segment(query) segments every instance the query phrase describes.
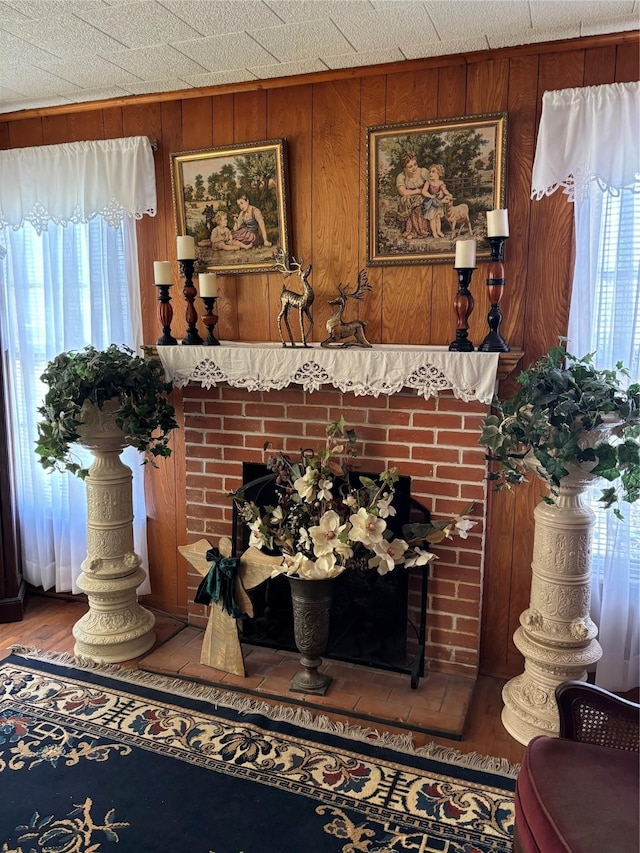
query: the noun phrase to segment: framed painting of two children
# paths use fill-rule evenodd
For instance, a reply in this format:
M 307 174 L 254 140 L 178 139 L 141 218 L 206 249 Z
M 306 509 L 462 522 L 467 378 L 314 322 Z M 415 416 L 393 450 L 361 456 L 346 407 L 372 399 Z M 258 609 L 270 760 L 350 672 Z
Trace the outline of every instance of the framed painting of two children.
M 505 207 L 506 129 L 507 113 L 500 113 L 429 122 L 368 127 L 368 195 L 368 264 L 375 265 L 422 263 L 451 263 L 455 256 L 456 239 L 478 240 L 478 257 L 489 257 L 490 249 L 486 239 L 486 212 Z

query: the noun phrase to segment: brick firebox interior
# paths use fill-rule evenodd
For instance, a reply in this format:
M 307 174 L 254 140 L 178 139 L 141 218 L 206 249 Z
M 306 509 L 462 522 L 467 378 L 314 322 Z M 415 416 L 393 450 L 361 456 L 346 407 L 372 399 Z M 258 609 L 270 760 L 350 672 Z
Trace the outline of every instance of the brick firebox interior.
M 324 440 L 326 424 L 342 415 L 358 435 L 358 460 L 363 470 L 376 472 L 395 465 L 401 474 L 411 476 L 411 494 L 431 511 L 433 518 L 445 518 L 460 512 L 469 502 L 476 502 L 471 518 L 477 522 L 466 539 L 455 537 L 432 549 L 438 557 L 430 569 L 427 620 L 426 658 L 431 669 L 475 678 L 478 668 L 486 508 L 485 451 L 477 444 L 481 420 L 487 412 L 487 405 L 456 399 L 450 390 L 426 401 L 409 391 L 381 397 L 358 397 L 332 389 L 309 392 L 296 388 L 273 391 L 252 392 L 224 385 L 208 390 L 191 384 L 184 389 L 187 523 L 190 542 L 205 537 L 213 544 L 231 532 L 232 506 L 226 494 L 242 485 L 242 462 L 264 462 L 263 443 L 271 441 L 273 449 L 295 453 L 302 447 L 317 447 Z M 207 612 L 203 605 L 189 604 L 189 622 L 196 627 L 206 626 Z M 193 601 L 200 577 L 190 566 L 188 575 L 189 601 Z M 410 588 L 409 610 L 418 606 L 418 590 Z

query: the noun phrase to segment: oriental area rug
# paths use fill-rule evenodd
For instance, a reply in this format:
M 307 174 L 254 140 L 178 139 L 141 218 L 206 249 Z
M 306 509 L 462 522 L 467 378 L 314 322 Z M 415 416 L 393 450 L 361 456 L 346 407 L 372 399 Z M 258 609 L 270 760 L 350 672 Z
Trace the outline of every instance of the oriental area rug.
M 434 744 L 415 751 L 406 739 L 330 722 L 302 711 L 266 706 L 198 684 L 20 647 L 0 663 L 0 850 L 4 853 L 155 853 L 389 853 L 485 853 L 512 850 L 514 767 L 498 760 L 465 755 Z

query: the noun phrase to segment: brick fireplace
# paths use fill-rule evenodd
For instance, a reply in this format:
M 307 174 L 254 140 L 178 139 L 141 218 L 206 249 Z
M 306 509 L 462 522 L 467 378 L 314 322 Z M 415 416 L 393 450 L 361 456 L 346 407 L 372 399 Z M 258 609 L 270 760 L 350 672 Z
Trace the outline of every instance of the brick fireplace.
M 457 537 L 433 548 L 438 558 L 430 569 L 427 614 L 427 668 L 474 678 L 478 670 L 486 498 L 484 450 L 476 444 L 481 421 L 487 410 L 487 404 L 457 399 L 450 389 L 426 400 L 407 389 L 381 396 L 360 396 L 327 386 L 313 392 L 294 386 L 277 390 L 252 391 L 221 383 L 210 389 L 190 382 L 183 390 L 186 455 L 186 506 L 189 543 L 206 537 L 213 544 L 231 533 L 232 508 L 226 494 L 242 485 L 242 462 L 263 462 L 263 444 L 269 440 L 274 448 L 296 453 L 301 447 L 316 446 L 324 439 L 326 424 L 342 415 L 358 435 L 358 459 L 363 471 L 379 471 L 394 465 L 411 479 L 411 494 L 438 518 L 449 517 L 473 501 L 476 505 L 472 517 L 477 523 L 466 540 Z M 189 566 L 189 623 L 204 629 L 208 615 L 205 608 L 192 602 L 201 577 Z M 419 605 L 417 590 L 410 590 L 409 608 L 416 611 Z

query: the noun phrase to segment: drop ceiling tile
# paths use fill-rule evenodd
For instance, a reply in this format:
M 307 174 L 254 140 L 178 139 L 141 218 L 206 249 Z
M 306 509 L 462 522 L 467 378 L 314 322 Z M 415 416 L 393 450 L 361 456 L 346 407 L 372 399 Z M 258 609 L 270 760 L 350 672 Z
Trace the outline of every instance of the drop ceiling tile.
M 4 29 L 29 43 L 45 49 L 61 58 L 66 56 L 79 57 L 118 49 L 122 47 L 120 43 L 101 32 L 89 24 L 72 15 L 62 15 L 46 19 L 46 24 L 36 20 L 3 25 Z
M 14 21 L 12 22 L 24 22 L 28 17 L 20 11 L 19 8 L 15 8 L 15 4 L 11 4 L 8 2 L 0 2 L 0 22 L 4 23 Z
M 478 51 L 488 49 L 489 45 L 485 35 L 476 35 L 478 36 L 452 41 L 448 40 L 444 41 L 410 44 L 403 47 L 402 51 L 405 55 L 407 59 L 414 59 Z
M 103 87 L 105 88 L 82 89 L 74 98 L 74 102 L 81 102 L 105 100 L 115 98 L 126 97 L 132 93 L 126 89 L 117 87 Z
M 517 31 L 511 31 L 505 30 L 498 33 L 488 33 L 487 38 L 491 49 L 514 45 L 520 45 L 573 38 L 577 38 L 580 33 L 580 25 L 577 20 L 572 26 L 547 30 L 531 30 L 524 33 Z
M 227 84 L 249 81 L 257 79 L 255 74 L 244 68 L 231 69 L 215 72 L 209 72 L 205 74 L 187 75 L 183 76 L 183 79 L 195 88 L 199 88 Z
M 266 27 L 279 25 L 282 21 L 263 2 L 234 0 L 223 2 L 223 0 L 208 0 L 196 3 L 191 0 L 162 0 L 162 6 L 203 35 L 207 36 L 225 33 L 235 33 L 250 30 L 254 31 Z
M 467 35 L 476 35 L 506 30 L 510 32 L 526 32 L 532 29 L 528 2 L 524 0 L 482 0 L 482 2 L 440 2 L 440 0 L 427 0 L 424 5 L 441 40 L 461 40 Z
M 185 80 L 177 78 L 153 80 L 128 85 L 127 88 L 130 93 L 135 95 L 160 92 L 179 91 L 193 88 Z
M 50 96 L 56 94 L 72 94 L 78 92 L 80 88 L 73 84 L 49 73 L 32 67 L 26 75 L 20 67 L 7 68 L 2 66 L 2 84 L 8 88 L 17 91 L 23 95 L 37 97 L 40 93 L 44 96 Z
M 113 7 L 93 4 L 90 10 L 82 13 L 81 18 L 127 47 L 136 48 L 156 45 L 198 37 L 198 32 L 159 4 L 149 2 L 145 4 L 130 2 Z
M 437 40 L 442 35 L 436 31 L 423 3 L 409 2 L 379 3 L 374 10 L 366 3 L 360 3 L 355 9 L 342 12 L 338 15 L 332 15 L 332 19 L 353 47 L 359 51 L 367 51 L 395 47 L 402 49 L 403 44 L 421 39 L 427 41 Z
M 368 0 L 266 0 L 266 5 L 286 23 L 295 23 L 312 20 L 318 20 L 329 17 L 333 19 L 340 14 L 348 14 L 356 11 L 363 6 L 372 7 Z
M 20 93 L 5 87 L 0 87 L 0 106 L 8 102 L 22 99 L 24 96 Z
M 42 97 L 38 96 L 33 98 L 26 98 L 20 101 L 14 101 L 7 105 L 0 104 L 0 113 L 16 112 L 31 109 L 38 109 L 63 105 L 68 105 L 74 103 L 73 99 L 70 99 L 63 96 L 48 96 Z
M 332 56 L 321 57 L 324 62 L 332 69 L 336 69 L 388 63 L 401 61 L 406 58 L 398 48 L 387 48 L 387 49 L 376 51 L 369 51 Z
M 633 13 L 633 0 L 608 0 L 604 2 L 586 3 L 582 0 L 533 0 L 530 4 L 532 23 L 535 29 L 547 30 L 558 25 L 571 26 L 580 21 L 586 22 L 605 21 L 617 17 Z
M 257 44 L 255 40 L 245 33 L 234 33 L 183 42 L 175 42 L 173 46 L 182 53 L 192 58 L 209 71 L 222 71 L 232 68 L 242 68 L 257 65 L 271 65 L 278 59 Z M 201 73 L 202 69 L 198 69 L 190 73 Z
M 259 78 L 264 79 L 279 77 L 286 77 L 301 74 L 314 73 L 320 71 L 328 71 L 327 66 L 319 59 L 315 58 L 307 59 L 267 66 L 253 67 L 251 69 Z
M 5 57 L 13 65 L 22 67 L 25 73 L 28 73 L 30 63 L 34 62 L 42 65 L 55 58 L 53 54 L 47 51 L 26 42 L 12 34 L 2 30 L 0 25 L 0 60 Z
M 63 14 L 73 14 L 83 11 L 90 7 L 98 5 L 97 0 L 4 0 L 5 5 L 9 6 L 20 13 L 22 17 L 34 20 L 54 17 L 58 17 Z
M 76 60 L 61 60 L 54 58 L 39 68 L 84 88 L 100 88 L 108 86 L 125 86 L 129 83 L 140 82 L 141 76 L 132 73 L 99 56 L 85 57 L 81 63 Z
M 158 47 L 142 48 L 107 53 L 104 58 L 144 80 L 169 80 L 173 77 L 180 77 L 184 74 L 199 73 L 207 69 L 181 52 L 168 45 Z
M 581 22 L 581 36 L 604 34 L 611 32 L 623 32 L 640 28 L 640 21 L 635 13 L 611 19 L 609 22 L 599 21 L 588 22 L 584 21 Z M 614 27 L 613 31 L 610 26 Z
M 331 20 L 316 20 L 311 26 L 307 23 L 296 23 L 283 26 L 266 28 L 252 34 L 261 45 L 278 60 L 285 62 L 289 62 L 308 59 L 322 55 L 336 55 L 350 53 L 354 49 Z M 256 63 L 246 60 L 247 67 L 253 67 Z

